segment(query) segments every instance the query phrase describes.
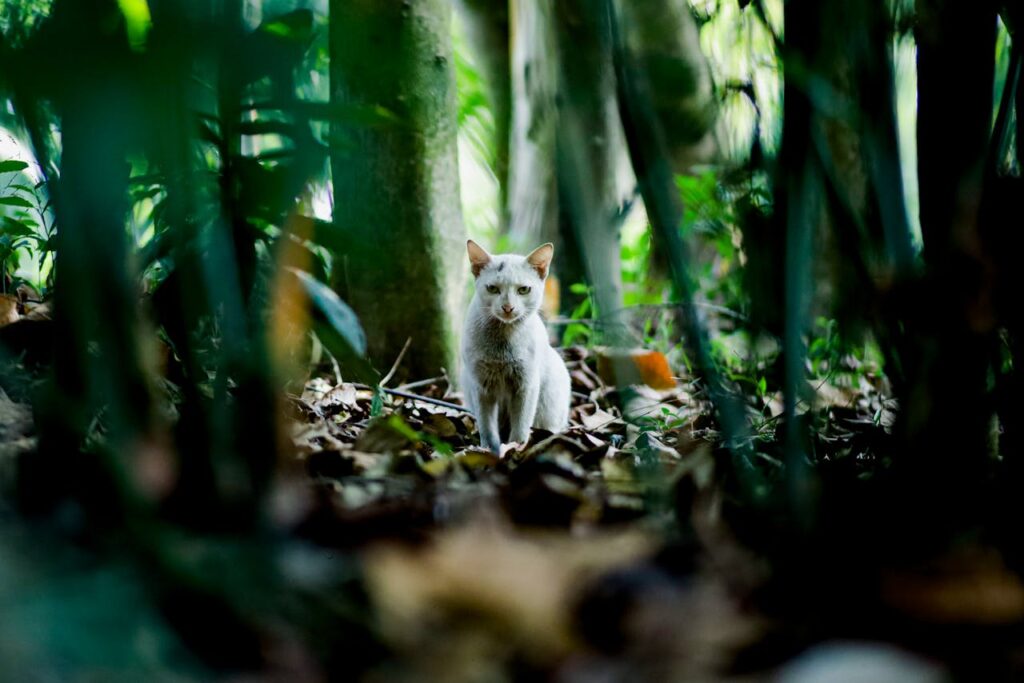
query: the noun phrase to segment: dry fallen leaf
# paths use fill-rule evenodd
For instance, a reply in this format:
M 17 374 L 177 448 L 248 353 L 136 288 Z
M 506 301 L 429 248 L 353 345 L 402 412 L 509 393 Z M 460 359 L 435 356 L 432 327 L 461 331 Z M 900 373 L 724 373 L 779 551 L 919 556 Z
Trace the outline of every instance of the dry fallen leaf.
M 450 438 L 456 436 L 458 432 L 456 425 L 452 420 L 442 414 L 432 413 L 427 416 L 424 425 L 425 431 L 442 438 Z
M 51 306 L 49 302 L 36 303 L 34 302 L 25 302 L 23 306 L 26 314 L 21 317 L 28 320 L 34 320 L 38 321 L 49 320 L 52 318 L 51 311 Z
M 9 294 L 0 294 L 0 327 L 16 322 L 21 318 L 18 309 L 19 301 L 17 297 Z
M 892 571 L 883 576 L 882 591 L 885 601 L 900 611 L 918 619 L 934 623 L 989 625 L 1019 623 L 1024 617 L 1024 584 L 1019 576 L 1009 570 L 1002 558 L 995 550 L 978 547 L 964 549 L 929 566 L 908 570 Z
M 602 348 L 598 350 L 597 363 L 599 376 L 607 384 L 614 386 L 624 386 L 642 384 L 658 389 L 670 389 L 675 387 L 676 383 L 666 358 L 662 353 L 643 349 Z
M 582 425 L 588 430 L 595 432 L 605 432 L 610 431 L 618 420 L 615 416 L 599 408 L 595 408 L 591 414 L 581 414 L 579 418 Z
M 541 309 L 545 317 L 549 318 L 553 318 L 558 316 L 560 309 L 560 284 L 557 277 L 552 273 L 545 281 L 544 292 Z
M 597 534 L 583 539 L 564 533 L 525 533 L 484 515 L 470 526 L 438 533 L 431 544 L 418 548 L 379 544 L 366 552 L 364 564 L 370 593 L 377 607 L 383 634 L 395 645 L 417 650 L 426 642 L 435 642 L 441 634 L 455 636 L 460 629 L 473 629 L 476 638 L 491 638 L 545 661 L 565 655 L 573 644 L 571 607 L 581 584 L 589 577 L 650 555 L 654 547 L 650 537 L 635 531 Z

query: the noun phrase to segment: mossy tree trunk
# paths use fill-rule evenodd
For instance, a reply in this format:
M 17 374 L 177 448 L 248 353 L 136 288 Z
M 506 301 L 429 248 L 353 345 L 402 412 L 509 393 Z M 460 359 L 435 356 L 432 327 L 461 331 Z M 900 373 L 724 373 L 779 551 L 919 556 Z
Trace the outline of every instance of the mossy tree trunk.
M 408 337 L 413 340 L 402 368 L 411 376 L 431 376 L 444 367 L 454 371 L 456 336 L 462 314 L 465 276 L 464 229 L 460 212 L 456 139 L 457 134 L 455 88 L 450 29 L 451 5 L 444 0 L 417 0 L 413 2 L 380 2 L 376 0 L 331 0 L 330 7 L 331 92 L 333 102 L 345 110 L 383 108 L 395 119 L 375 124 L 343 118 L 335 122 L 332 137 L 335 236 L 338 244 L 335 269 L 336 288 L 359 314 L 367 333 L 371 361 L 383 371 L 394 361 Z
M 538 244 L 548 241 L 557 242 L 558 207 L 555 162 L 557 67 L 554 57 L 554 37 L 551 19 L 552 12 L 549 0 L 511 0 L 511 71 L 510 80 L 512 92 L 508 205 L 510 242 L 514 249 L 525 251 Z M 556 256 L 555 267 L 560 278 L 563 253 Z
M 992 255 L 982 235 L 980 206 L 985 194 L 984 165 L 991 135 L 997 4 L 988 0 L 968 6 L 948 0 L 922 0 L 917 3 L 918 21 L 914 31 L 918 46 L 918 165 L 921 228 L 924 245 L 925 285 L 914 331 L 918 348 L 906 368 L 913 383 L 912 393 L 900 404 L 907 407 L 898 432 L 913 446 L 907 449 L 906 477 L 922 490 L 923 504 L 914 506 L 926 513 L 938 509 L 942 514 L 927 518 L 933 528 L 944 528 L 944 523 L 962 525 L 980 510 L 984 500 L 990 422 L 993 411 L 987 387 L 990 370 L 990 350 L 996 346 L 996 326 L 992 297 Z
M 555 32 L 559 87 L 556 152 L 560 211 L 568 222 L 568 231 L 563 220 L 563 239 L 571 244 L 574 240 L 602 325 L 597 329 L 605 343 L 616 345 L 627 343 L 621 274 L 619 235 L 621 225 L 620 206 L 635 181 L 630 170 L 616 96 L 616 85 L 611 46 L 611 28 L 603 0 L 566 0 L 553 4 L 552 16 Z
M 547 240 L 557 243 L 556 274 L 565 286 L 587 279 L 602 317 L 612 314 L 604 331 L 614 337 L 621 326 L 622 289 L 619 261 L 619 230 L 623 217 L 622 206 L 635 182 L 630 172 L 616 99 L 607 6 L 599 0 L 511 0 L 509 16 L 512 100 L 507 205 L 509 242 L 513 250 L 526 251 Z M 710 153 L 710 131 L 716 115 L 708 68 L 699 48 L 697 27 L 687 5 L 681 0 L 655 6 L 627 4 L 623 17 L 625 34 L 659 96 L 655 104 L 660 122 L 670 137 L 674 167 L 681 170 Z M 562 309 L 571 311 L 578 302 L 562 287 Z M 463 6 L 477 6 L 475 0 L 462 0 Z M 493 28 L 494 21 L 480 23 Z
M 718 115 L 717 101 L 713 91 L 711 76 L 707 61 L 700 49 L 699 30 L 687 0 L 664 0 L 660 2 L 621 2 L 621 31 L 626 45 L 651 85 L 652 106 L 665 136 L 672 167 L 677 173 L 685 173 L 693 164 L 708 161 L 717 150 L 711 133 Z
M 555 242 L 556 248 L 552 280 L 560 284 L 558 297 L 560 309 L 568 314 L 583 298 L 570 293 L 570 284 L 587 282 L 580 249 L 572 232 L 572 224 L 559 197 L 559 182 L 556 156 L 559 121 L 557 100 L 560 86 L 559 67 L 556 49 L 556 30 L 552 0 L 510 0 L 511 120 L 507 205 L 509 246 L 511 250 L 524 253 L 545 242 Z

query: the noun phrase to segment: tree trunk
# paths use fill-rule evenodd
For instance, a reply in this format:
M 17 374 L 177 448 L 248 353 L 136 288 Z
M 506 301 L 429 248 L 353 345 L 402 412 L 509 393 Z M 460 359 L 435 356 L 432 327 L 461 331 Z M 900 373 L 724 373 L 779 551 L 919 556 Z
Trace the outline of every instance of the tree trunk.
M 583 298 L 569 292 L 569 285 L 590 281 L 584 262 L 582 250 L 573 227 L 576 222 L 561 194 L 567 191 L 564 183 L 560 183 L 557 155 L 560 136 L 564 136 L 564 121 L 560 121 L 558 98 L 560 89 L 565 87 L 556 47 L 558 42 L 554 5 L 551 0 L 511 0 L 512 118 L 508 204 L 510 248 L 517 252 L 528 252 L 545 241 L 557 244 L 553 278 L 560 283 L 560 309 L 568 314 Z
M 717 115 L 717 105 L 707 61 L 700 49 L 699 31 L 690 6 L 685 0 L 667 0 L 660 2 L 626 0 L 616 3 L 623 44 L 649 87 L 653 117 L 658 121 L 669 162 L 674 173 L 688 173 L 693 165 L 712 159 L 718 150 L 713 130 Z M 656 246 L 650 254 L 650 273 L 655 278 L 667 276 L 669 268 L 666 252 L 668 245 L 661 243 L 657 231 L 651 231 Z
M 630 169 L 617 105 L 615 72 L 612 59 L 611 28 L 604 0 L 563 0 L 554 4 L 553 17 L 557 48 L 559 80 L 557 158 L 559 202 L 571 225 L 571 236 L 575 241 L 601 322 L 598 330 L 605 344 L 627 344 L 621 275 L 619 233 L 621 224 L 619 209 L 628 190 L 635 182 Z
M 413 340 L 402 368 L 412 376 L 432 376 L 443 367 L 454 371 L 456 335 L 463 312 L 465 267 L 465 233 L 460 212 L 456 139 L 457 131 L 454 77 L 450 31 L 451 8 L 445 0 L 384 3 L 374 0 L 333 0 L 330 4 L 331 92 L 334 103 L 351 106 L 387 109 L 398 121 L 372 126 L 353 121 L 336 120 L 332 134 L 332 162 L 336 238 L 346 246 L 335 260 L 336 287 L 358 313 L 366 330 L 371 360 L 382 370 L 393 362 L 409 336 Z
M 996 30 L 995 3 L 988 0 L 970 8 L 950 0 L 918 0 L 918 24 L 915 34 L 918 45 L 918 163 L 924 255 L 929 266 L 937 266 L 955 251 L 973 250 L 977 236 L 977 211 L 980 200 L 984 161 L 992 122 L 992 92 Z
M 558 264 L 560 278 L 570 284 L 587 276 L 600 315 L 605 318 L 605 334 L 623 341 L 623 300 L 619 258 L 620 208 L 636 181 L 629 166 L 618 108 L 607 11 L 603 0 L 514 0 L 512 16 L 512 79 L 514 99 L 510 181 L 510 238 L 515 249 L 526 249 L 543 241 L 557 241 L 562 248 Z M 623 4 L 624 32 L 657 96 L 655 106 L 662 128 L 666 131 L 675 168 L 681 171 L 694 161 L 707 156 L 715 110 L 707 65 L 699 50 L 696 25 L 685 2 Z
M 981 507 L 989 441 L 989 427 L 993 409 L 986 384 L 995 332 L 991 277 L 992 261 L 979 231 L 984 165 L 991 131 L 996 23 L 996 3 L 987 1 L 969 6 L 950 0 L 922 0 L 918 2 L 918 164 L 922 231 L 927 272 L 914 316 L 908 323 L 918 342 L 907 372 L 913 383 L 910 395 L 899 397 L 904 410 L 899 432 L 909 445 L 905 474 L 919 491 L 923 504 L 914 506 L 925 513 L 941 511 L 932 528 L 969 520 Z
M 555 165 L 557 66 L 555 55 L 551 0 L 511 0 L 511 84 L 513 105 L 511 115 L 509 187 L 508 195 L 509 235 L 512 249 L 525 253 L 545 241 L 557 243 L 555 266 L 558 277 L 562 279 L 563 247 L 558 238 L 558 203 Z
M 673 169 L 681 174 L 696 162 L 705 161 L 712 156 L 716 146 L 711 134 L 717 115 L 717 109 L 709 68 L 700 48 L 698 29 L 689 5 L 685 0 L 667 0 L 660 2 L 633 1 L 620 2 L 623 39 L 651 86 L 654 111 L 664 132 Z

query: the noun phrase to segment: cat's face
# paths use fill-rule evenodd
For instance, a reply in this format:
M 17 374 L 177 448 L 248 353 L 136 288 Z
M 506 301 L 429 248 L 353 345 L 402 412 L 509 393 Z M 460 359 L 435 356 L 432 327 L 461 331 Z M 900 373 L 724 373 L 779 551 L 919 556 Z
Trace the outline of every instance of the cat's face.
M 553 253 L 553 246 L 549 243 L 541 246 L 525 257 L 511 254 L 491 255 L 470 239 L 467 244 L 469 257 L 476 283 L 477 295 L 484 311 L 502 323 L 511 324 L 537 311 L 542 303 L 544 286 Z

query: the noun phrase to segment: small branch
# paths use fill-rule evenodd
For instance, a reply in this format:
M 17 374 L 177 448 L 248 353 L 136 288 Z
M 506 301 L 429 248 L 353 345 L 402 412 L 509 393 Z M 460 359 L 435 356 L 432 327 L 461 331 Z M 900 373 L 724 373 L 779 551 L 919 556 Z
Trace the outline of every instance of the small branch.
M 472 416 L 472 412 L 463 406 L 438 399 L 423 396 L 395 389 L 390 389 L 383 387 L 378 387 L 384 392 L 390 395 L 439 406 L 466 414 Z M 352 384 L 357 388 L 367 390 L 373 390 L 373 387 L 363 384 Z
M 703 308 L 743 322 L 751 322 L 747 316 L 731 309 L 713 303 L 694 301 L 693 306 Z M 681 309 L 685 312 L 685 307 L 683 303 L 675 302 L 645 304 L 623 307 L 612 312 L 608 315 L 628 311 L 659 309 Z M 546 318 L 545 323 L 557 325 L 566 325 L 574 323 L 593 324 L 599 324 L 608 316 L 581 318 L 570 318 L 562 316 Z
M 408 337 L 405 343 L 389 371 L 379 382 L 380 387 L 384 388 L 386 385 L 393 377 L 410 346 L 411 342 L 411 337 Z
M 341 374 L 340 367 L 337 361 L 333 355 L 328 354 L 332 364 L 336 382 L 336 387 L 343 384 L 343 379 Z
M 411 400 L 419 401 L 439 406 L 458 411 L 465 414 L 472 415 L 472 413 L 464 406 L 434 398 L 426 397 L 411 393 L 397 390 L 382 388 L 385 392 L 391 395 Z
M 396 388 L 398 389 L 407 391 L 413 389 L 431 385 L 441 381 L 447 382 L 447 377 L 444 375 L 437 377 L 406 383 Z

